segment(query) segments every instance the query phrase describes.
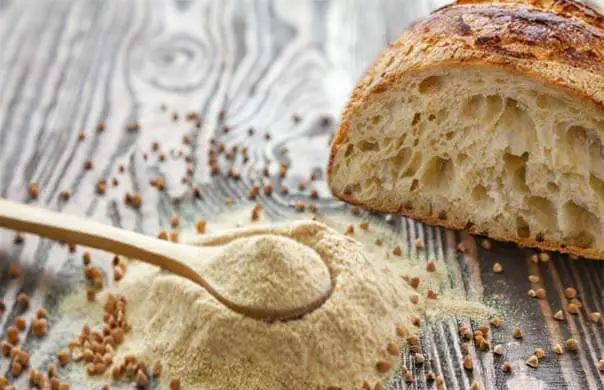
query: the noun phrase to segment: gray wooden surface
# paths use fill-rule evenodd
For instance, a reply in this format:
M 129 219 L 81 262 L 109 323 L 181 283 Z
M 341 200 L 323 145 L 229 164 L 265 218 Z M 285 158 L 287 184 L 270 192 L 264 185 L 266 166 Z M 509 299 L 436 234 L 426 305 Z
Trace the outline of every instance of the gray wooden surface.
M 276 173 L 278 161 L 289 160 L 292 166 L 285 182 L 291 194 L 260 197 L 267 213 L 275 217 L 290 214 L 293 201 L 308 198 L 308 191 L 297 191 L 298 182 L 324 167 L 329 138 L 336 125 L 338 114 L 356 79 L 379 50 L 398 35 L 407 24 L 444 2 L 405 0 L 304 0 L 146 0 L 0 0 L 0 196 L 26 202 L 151 234 L 167 227 L 170 214 L 179 213 L 185 229 L 201 216 L 220 215 L 226 197 L 243 201 L 251 184 L 261 182 L 261 169 L 266 166 Z M 554 254 L 550 262 L 535 264 L 528 259 L 533 252 L 498 243 L 489 252 L 478 247 L 476 257 L 451 255 L 457 242 L 470 237 L 394 218 L 392 227 L 411 243 L 415 236 L 425 237 L 429 255 L 457 270 L 463 294 L 480 296 L 506 313 L 504 327 L 492 334 L 491 346 L 502 342 L 506 347 L 506 359 L 513 363 L 514 374 L 501 373 L 502 357 L 470 349 L 476 367 L 471 374 L 461 368 L 461 344 L 456 329 L 461 324 L 471 325 L 463 318 L 424 324 L 421 346 L 428 360 L 423 367 L 415 367 L 407 353 L 404 360 L 416 379 L 411 385 L 395 379 L 395 388 L 432 388 L 422 375 L 429 368 L 444 376 L 447 389 L 468 389 L 473 381 L 483 389 L 604 389 L 604 376 L 596 368 L 597 359 L 604 359 L 604 325 L 589 322 L 588 312 L 604 310 L 604 262 L 578 260 Z M 8 307 L 0 319 L 0 328 L 5 330 L 20 312 L 13 302 L 20 291 L 32 295 L 32 309 L 44 305 L 50 308 L 51 331 L 60 343 L 61 330 L 51 328 L 58 320 L 55 303 L 81 278 L 80 256 L 55 243 L 27 235 L 24 245 L 14 245 L 12 232 L 0 232 L 0 293 Z M 250 162 L 223 162 L 223 172 L 231 163 L 241 174 L 241 180 L 211 175 L 206 164 L 210 139 L 214 135 L 228 148 L 236 144 L 249 147 Z M 563 289 L 575 286 L 585 307 L 562 324 L 551 319 L 552 313 L 564 306 Z M 49 362 L 48 350 L 40 352 L 38 340 L 28 335 L 23 344 L 41 368 Z M 528 273 L 540 275 L 548 300 L 528 298 Z M 345 213 L 348 209 L 331 199 L 319 174 L 319 207 Z M 555 357 L 550 348 L 572 336 L 579 340 L 579 351 Z M 535 346 L 542 346 L 548 354 L 536 371 L 523 364 Z M 120 184 L 99 196 L 95 191 L 96 180 L 115 176 Z M 129 190 L 144 194 L 140 210 L 124 206 L 123 197 Z M 158 175 L 166 177 L 167 191 L 159 192 L 149 186 L 149 178 Z M 201 130 L 182 119 L 191 110 L 204 116 Z M 8 264 L 19 262 L 24 272 L 17 280 L 7 278 Z M 153 141 L 159 141 L 168 158 L 162 163 L 150 150 Z M 29 199 L 28 183 L 38 182 L 42 192 L 37 200 Z M 522 342 L 512 341 L 510 331 L 519 325 L 526 335 Z M 193 172 L 184 185 L 181 181 L 188 163 L 183 156 L 190 156 Z M 93 251 L 95 263 L 106 265 L 111 256 Z M 504 265 L 504 274 L 492 273 L 494 259 Z M 71 190 L 71 200 L 62 202 L 58 195 L 65 189 Z M 132 131 L 126 128 L 132 121 L 140 122 L 140 129 Z M 8 361 L 0 358 L 0 372 L 7 372 Z M 103 133 L 94 130 L 98 121 L 107 124 Z M 192 196 L 192 185 L 201 188 L 201 197 Z M 82 169 L 87 158 L 93 162 L 93 170 Z M 182 136 L 191 135 L 191 145 L 183 145 Z M 81 129 L 87 136 L 82 142 L 77 139 Z M 291 120 L 295 112 L 301 115 L 299 123 Z M 173 122 L 171 113 L 178 112 L 180 119 Z M 248 136 L 249 127 L 256 128 L 255 136 Z M 224 120 L 217 114 L 224 108 Z

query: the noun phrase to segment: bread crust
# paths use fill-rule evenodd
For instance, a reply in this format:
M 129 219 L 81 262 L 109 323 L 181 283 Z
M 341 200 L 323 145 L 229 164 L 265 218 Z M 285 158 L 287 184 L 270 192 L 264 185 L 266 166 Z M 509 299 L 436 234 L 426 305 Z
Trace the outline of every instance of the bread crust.
M 410 209 L 389 210 L 360 203 L 351 196 L 340 192 L 332 186 L 334 160 L 340 147 L 347 144 L 347 137 L 351 121 L 366 104 L 396 85 L 398 81 L 410 73 L 437 66 L 449 65 L 462 66 L 495 66 L 537 81 L 576 96 L 604 110 L 604 17 L 592 8 L 573 0 L 500 0 L 496 2 L 485 0 L 460 0 L 456 3 L 437 9 L 426 19 L 413 24 L 393 43 L 380 53 L 357 84 L 343 112 L 340 125 L 332 142 L 326 180 L 335 196 L 349 203 L 382 212 L 392 212 L 424 222 L 452 229 L 467 229 L 473 234 L 482 234 L 474 228 L 466 226 L 466 221 L 444 220 L 432 215 L 422 215 Z M 555 241 L 542 241 L 514 236 L 489 236 L 494 239 L 515 242 L 521 245 L 563 252 L 593 258 L 604 258 L 604 251 L 567 246 Z

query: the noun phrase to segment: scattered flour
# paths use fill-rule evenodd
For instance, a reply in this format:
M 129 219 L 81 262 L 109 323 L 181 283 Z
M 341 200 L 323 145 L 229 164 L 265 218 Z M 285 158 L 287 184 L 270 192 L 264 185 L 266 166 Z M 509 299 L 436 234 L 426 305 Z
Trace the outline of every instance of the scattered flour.
M 480 303 L 459 295 L 449 285 L 449 271 L 441 262 L 434 273 L 425 271 L 425 261 L 411 256 L 392 256 L 392 248 L 399 237 L 388 227 L 373 226 L 367 231 L 356 228 L 353 238 L 340 234 L 349 223 L 360 223 L 357 217 L 324 218 L 322 223 L 300 220 L 288 224 L 260 226 L 249 221 L 249 210 L 241 210 L 221 216 L 221 225 L 210 221 L 208 235 L 181 235 L 182 241 L 216 250 L 219 255 L 188 264 L 219 288 L 222 294 L 239 303 L 280 307 L 296 306 L 313 299 L 333 277 L 335 287 L 331 297 L 320 308 L 298 320 L 268 323 L 244 317 L 227 309 L 194 283 L 143 263 L 132 262 L 124 279 L 108 291 L 128 297 L 128 317 L 132 330 L 117 351 L 116 362 L 130 352 L 149 362 L 160 359 L 163 366 L 161 380 L 166 381 L 179 375 L 187 388 L 206 390 L 229 388 L 262 389 L 315 389 L 360 388 L 366 380 L 371 389 L 378 383 L 385 383 L 397 370 L 401 358 L 390 347 L 404 345 L 405 333 L 414 334 L 419 332 L 409 319 L 425 317 L 469 316 L 473 318 L 484 318 L 495 313 Z M 73 302 L 85 303 L 72 297 L 65 306 L 67 319 L 70 312 L 91 312 L 90 307 L 79 307 Z M 401 276 L 421 278 L 421 287 L 415 290 L 402 280 Z M 433 288 L 441 294 L 438 300 L 424 298 L 426 288 Z M 384 242 L 380 247 L 372 244 L 377 237 Z M 385 363 L 389 370 L 377 370 L 378 362 L 383 369 Z M 98 298 L 104 302 L 107 291 Z

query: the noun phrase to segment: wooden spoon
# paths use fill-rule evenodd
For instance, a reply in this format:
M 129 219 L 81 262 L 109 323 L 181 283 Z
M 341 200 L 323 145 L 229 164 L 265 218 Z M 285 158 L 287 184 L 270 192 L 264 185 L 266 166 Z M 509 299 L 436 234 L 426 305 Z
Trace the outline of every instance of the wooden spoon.
M 270 322 L 278 320 L 289 320 L 299 318 L 321 306 L 329 297 L 331 289 L 303 307 L 279 310 L 239 305 L 218 293 L 202 276 L 181 261 L 191 259 L 198 259 L 209 256 L 206 248 L 174 243 L 106 225 L 86 219 L 0 199 L 0 227 L 10 228 L 18 231 L 32 233 L 59 241 L 86 246 L 133 258 L 157 266 L 186 278 L 199 285 L 220 302 L 233 311 L 245 316 Z

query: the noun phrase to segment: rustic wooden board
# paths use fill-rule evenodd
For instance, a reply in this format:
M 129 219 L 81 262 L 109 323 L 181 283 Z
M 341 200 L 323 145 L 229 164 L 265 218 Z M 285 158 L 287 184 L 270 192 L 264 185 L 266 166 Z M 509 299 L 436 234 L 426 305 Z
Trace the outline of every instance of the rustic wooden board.
M 341 108 L 357 77 L 381 48 L 398 35 L 404 26 L 444 2 L 423 1 L 305 0 L 131 0 L 0 0 L 0 196 L 30 203 L 151 234 L 167 227 L 170 214 L 177 212 L 186 228 L 201 216 L 220 215 L 226 197 L 242 202 L 251 184 L 261 182 L 260 170 L 268 165 L 274 173 L 280 160 L 292 162 L 286 182 L 291 194 L 260 197 L 270 216 L 290 215 L 293 201 L 308 198 L 308 191 L 297 191 L 297 183 L 324 166 L 328 142 Z M 500 243 L 487 252 L 466 235 L 425 226 L 394 217 L 392 225 L 411 244 L 417 235 L 429 244 L 419 259 L 435 258 L 453 270 L 457 278 L 450 281 L 470 297 L 478 295 L 506 313 L 504 326 L 492 336 L 491 344 L 504 343 L 507 359 L 514 364 L 514 374 L 501 373 L 502 359 L 471 349 L 476 366 L 472 375 L 463 370 L 457 325 L 470 323 L 462 318 L 425 324 L 421 336 L 427 363 L 418 369 L 407 354 L 406 363 L 417 380 L 410 385 L 397 378 L 395 388 L 431 388 L 420 374 L 430 368 L 445 377 L 447 389 L 467 389 L 474 380 L 483 389 L 603 389 L 604 376 L 596 370 L 597 359 L 604 359 L 604 325 L 591 323 L 586 313 L 604 310 L 604 262 L 571 259 L 555 254 L 550 262 L 535 264 L 529 260 L 532 251 Z M 23 245 L 14 245 L 12 232 L 0 233 L 0 293 L 9 308 L 0 319 L 0 326 L 4 331 L 21 311 L 13 304 L 18 293 L 25 292 L 32 296 L 31 308 L 50 307 L 51 338 L 59 345 L 69 336 L 57 328 L 56 302 L 81 278 L 80 257 L 57 244 L 28 235 Z M 210 174 L 206 164 L 209 140 L 214 133 L 228 148 L 235 144 L 249 147 L 250 162 L 243 165 L 240 159 L 233 164 L 241 173 L 241 181 Z M 585 309 L 562 324 L 551 319 L 552 313 L 564 306 L 563 289 L 570 286 L 576 287 Z M 35 365 L 46 366 L 53 348 L 28 335 L 23 342 Z M 540 275 L 548 300 L 528 298 L 528 273 Z M 550 348 L 572 336 L 579 341 L 579 351 L 555 357 Z M 348 209 L 330 198 L 319 174 L 320 207 L 346 213 Z M 548 354 L 537 371 L 523 364 L 535 346 L 542 346 Z M 126 190 L 144 194 L 141 209 L 125 207 L 122 200 Z M 116 176 L 120 185 L 109 186 L 106 195 L 95 194 L 96 180 Z M 159 193 L 149 186 L 149 177 L 160 174 L 166 178 L 168 190 Z M 201 130 L 181 119 L 190 110 L 204 115 Z M 453 251 L 458 241 L 466 241 L 476 255 L 460 256 Z M 6 269 L 18 261 L 24 270 L 19 280 L 8 279 Z M 185 185 L 181 181 L 187 162 L 178 153 L 192 157 L 193 174 Z M 168 157 L 160 164 L 149 146 L 157 140 Z M 27 184 L 38 181 L 42 192 L 36 201 L 29 198 Z M 524 342 L 511 341 L 510 332 L 517 325 L 525 332 Z M 110 256 L 93 251 L 95 263 L 106 265 Z M 495 259 L 505 267 L 502 275 L 491 272 Z M 72 194 L 70 201 L 61 201 L 58 194 L 68 188 Z M 141 129 L 128 132 L 127 124 L 138 120 Z M 192 183 L 202 189 L 200 198 L 192 196 Z M 98 121 L 107 123 L 104 132 L 94 131 Z M 93 170 L 82 170 L 86 159 L 93 161 Z M 8 361 L 0 359 L 0 372 L 7 372 Z M 182 136 L 191 134 L 191 145 L 183 145 Z M 295 111 L 302 117 L 299 123 L 291 120 Z M 83 142 L 77 139 L 81 129 L 87 134 Z M 246 134 L 250 126 L 257 130 L 253 137 Z M 178 112 L 180 121 L 171 120 L 172 112 Z M 217 114 L 224 107 L 224 119 Z

